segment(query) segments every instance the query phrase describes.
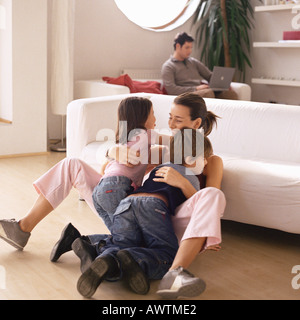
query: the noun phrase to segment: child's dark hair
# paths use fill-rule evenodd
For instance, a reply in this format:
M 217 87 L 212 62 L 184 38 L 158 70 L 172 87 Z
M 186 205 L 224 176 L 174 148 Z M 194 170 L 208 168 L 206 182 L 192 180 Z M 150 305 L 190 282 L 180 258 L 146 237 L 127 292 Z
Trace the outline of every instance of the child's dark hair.
M 178 131 L 175 135 L 171 137 L 170 144 L 170 162 L 180 164 L 185 164 L 185 157 L 189 155 L 185 154 L 186 150 L 191 151 L 190 156 L 195 158 L 201 155 L 206 159 L 212 155 L 213 151 L 211 143 L 209 139 L 205 136 L 203 134 L 199 129 L 183 128 Z
M 120 103 L 118 109 L 118 125 L 116 135 L 116 142 L 122 144 L 127 143 L 129 134 L 132 130 L 137 129 L 146 129 L 144 126 L 147 120 L 151 110 L 152 103 L 149 99 L 140 97 L 128 97 L 130 98 L 123 99 Z M 119 123 L 122 121 L 126 123 L 123 125 L 125 123 Z
M 189 108 L 191 120 L 194 120 L 198 118 L 201 118 L 201 123 L 200 128 L 204 128 L 204 135 L 207 136 L 212 132 L 213 126 L 217 124 L 217 118 L 220 118 L 212 112 L 211 111 L 207 111 L 207 108 L 204 99 L 197 94 L 195 93 L 188 92 L 180 95 L 175 98 L 174 103 L 178 105 L 182 105 Z
M 213 155 L 213 149 L 210 139 L 206 136 L 204 136 L 204 158 L 207 159 L 211 156 Z

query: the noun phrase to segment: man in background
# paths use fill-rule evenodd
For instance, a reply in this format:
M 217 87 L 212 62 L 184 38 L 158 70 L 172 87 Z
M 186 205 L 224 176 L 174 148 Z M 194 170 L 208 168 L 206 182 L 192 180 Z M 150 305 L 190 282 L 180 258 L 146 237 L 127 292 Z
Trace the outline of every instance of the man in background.
M 200 95 L 201 97 L 212 98 L 230 99 L 235 100 L 237 99 L 237 95 L 232 89 L 220 92 L 215 92 L 210 89 L 208 84 L 211 77 L 212 73 L 202 62 L 190 56 L 192 52 L 194 39 L 189 35 L 184 32 L 176 35 L 174 42 L 174 54 L 162 65 L 162 75 L 163 85 L 169 95 L 179 95 L 185 92 L 194 92 Z

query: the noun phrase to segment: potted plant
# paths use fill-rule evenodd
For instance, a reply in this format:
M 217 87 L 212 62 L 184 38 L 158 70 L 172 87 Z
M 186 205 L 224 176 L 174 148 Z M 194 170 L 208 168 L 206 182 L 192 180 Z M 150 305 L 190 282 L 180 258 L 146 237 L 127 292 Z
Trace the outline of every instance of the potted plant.
M 253 15 L 254 11 L 250 0 L 200 0 L 193 21 L 192 26 L 196 27 L 196 42 L 201 48 L 201 55 L 200 59 L 204 61 L 207 66 L 212 70 L 214 66 L 236 67 L 240 72 L 240 76 L 245 80 L 246 63 L 251 69 L 252 67 L 249 57 L 250 49 L 250 41 L 248 33 L 253 26 Z

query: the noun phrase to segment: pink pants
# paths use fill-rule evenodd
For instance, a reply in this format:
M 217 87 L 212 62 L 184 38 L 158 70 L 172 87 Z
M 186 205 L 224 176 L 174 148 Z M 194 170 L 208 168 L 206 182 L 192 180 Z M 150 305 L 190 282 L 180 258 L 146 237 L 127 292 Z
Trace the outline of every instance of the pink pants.
M 226 203 L 223 192 L 215 188 L 208 187 L 200 190 L 176 209 L 176 214 L 173 218 L 174 230 L 180 242 L 190 238 L 207 237 L 206 247 L 221 243 L 221 228 L 220 219 L 224 211 Z M 49 202 L 54 209 L 67 197 L 73 186 L 79 191 L 81 196 L 95 213 L 97 212 L 93 204 L 92 196 L 93 190 L 100 180 L 101 175 L 91 167 L 80 159 L 72 158 L 65 158 L 54 166 L 37 180 L 33 184 L 39 194 L 41 193 Z
M 178 206 L 172 219 L 175 232 L 179 241 L 181 241 L 192 238 L 206 237 L 207 239 L 204 250 L 205 248 L 221 243 L 221 218 L 224 212 L 226 204 L 225 196 L 221 190 L 212 187 L 208 187 L 199 191 L 179 206 Z

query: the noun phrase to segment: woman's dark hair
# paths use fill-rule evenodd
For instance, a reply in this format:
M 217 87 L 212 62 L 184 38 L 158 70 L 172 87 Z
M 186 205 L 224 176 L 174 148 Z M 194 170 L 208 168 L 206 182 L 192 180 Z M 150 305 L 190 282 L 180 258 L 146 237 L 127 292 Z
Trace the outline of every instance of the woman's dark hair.
M 193 37 L 192 37 L 185 32 L 180 32 L 182 33 L 179 33 L 175 36 L 174 41 L 174 45 L 173 43 L 174 49 L 175 51 L 176 49 L 176 45 L 177 43 L 180 44 L 181 48 L 185 43 L 186 42 L 194 42 L 194 41 Z
M 127 143 L 129 133 L 134 129 L 146 129 L 144 126 L 147 120 L 151 110 L 152 103 L 149 99 L 140 97 L 128 97 L 130 98 L 123 99 L 120 103 L 118 109 L 118 123 L 116 135 L 116 142 L 122 144 Z
M 205 137 L 206 136 L 208 136 L 211 132 L 213 128 L 213 126 L 217 124 L 217 120 L 218 116 L 216 116 L 213 112 L 209 111 L 207 111 L 207 108 L 204 99 L 197 94 L 195 93 L 188 92 L 182 94 L 178 96 L 174 99 L 174 103 L 178 105 L 182 105 L 188 108 L 189 107 L 191 120 L 194 120 L 198 118 L 201 118 L 201 123 L 200 128 L 203 128 Z

